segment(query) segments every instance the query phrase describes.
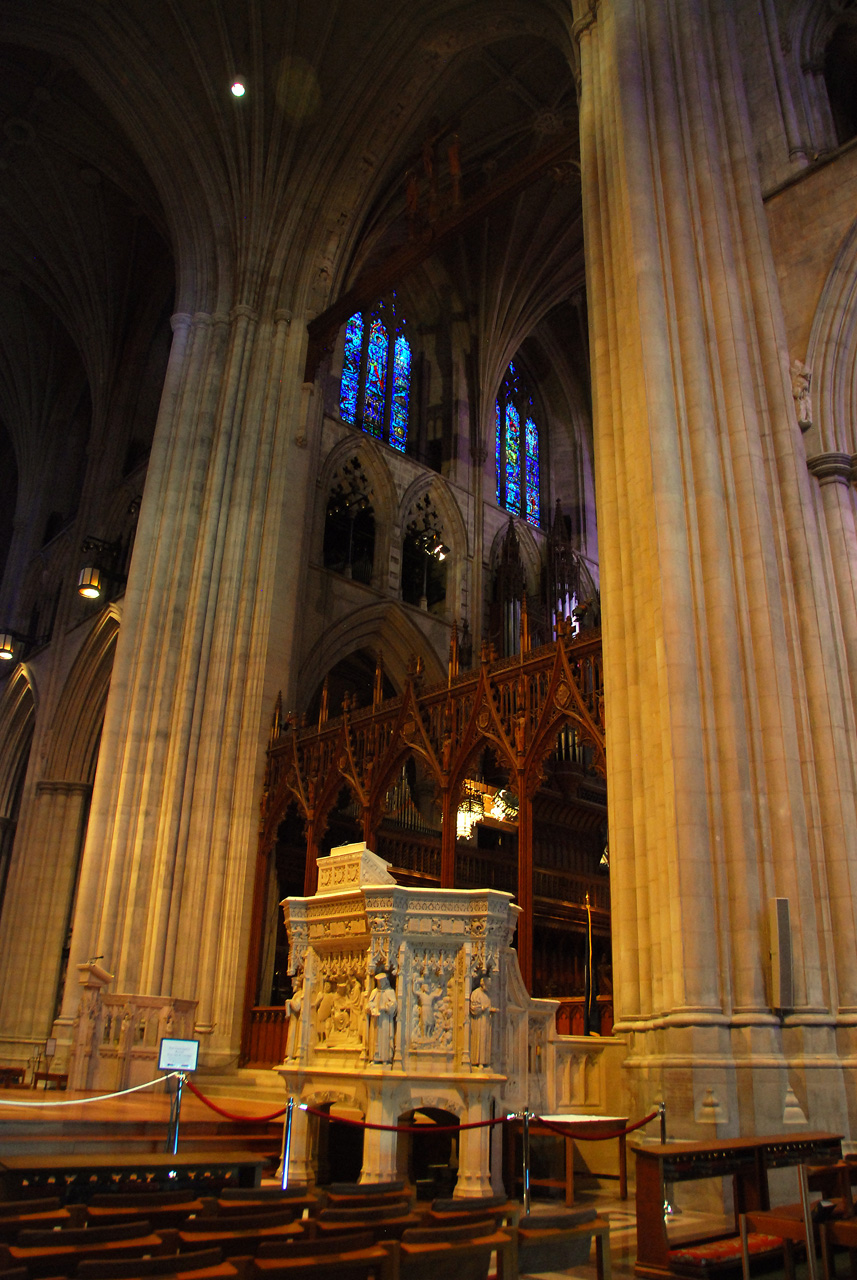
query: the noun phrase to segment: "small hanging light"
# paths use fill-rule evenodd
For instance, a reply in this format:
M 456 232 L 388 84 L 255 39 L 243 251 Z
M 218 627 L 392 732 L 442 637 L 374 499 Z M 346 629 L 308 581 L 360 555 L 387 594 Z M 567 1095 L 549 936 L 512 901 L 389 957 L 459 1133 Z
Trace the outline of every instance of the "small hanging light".
M 237 75 L 233 77 L 233 79 L 230 87 L 232 95 L 239 99 L 244 96 L 246 92 L 246 83 L 243 76 Z
M 3 631 L 0 635 L 0 661 L 11 661 L 14 657 L 14 640 L 12 634 Z
M 78 593 L 86 599 L 99 599 L 103 590 L 103 580 L 101 570 L 92 564 L 81 569 L 78 581 Z

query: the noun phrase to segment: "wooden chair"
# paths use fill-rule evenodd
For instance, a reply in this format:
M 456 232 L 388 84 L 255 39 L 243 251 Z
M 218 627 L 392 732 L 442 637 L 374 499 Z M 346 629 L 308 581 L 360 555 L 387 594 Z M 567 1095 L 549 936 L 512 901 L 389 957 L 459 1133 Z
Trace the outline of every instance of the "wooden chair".
M 741 1245 L 742 1268 L 744 1280 L 750 1280 L 751 1233 L 757 1233 L 780 1239 L 782 1243 L 785 1273 L 789 1280 L 794 1280 L 794 1246 L 801 1243 L 806 1249 L 808 1280 L 818 1280 L 818 1269 L 816 1247 L 816 1233 L 809 1191 L 809 1166 L 799 1164 L 797 1168 L 800 1202 L 766 1210 L 753 1210 L 740 1215 L 739 1222 Z
M 338 1252 L 345 1252 L 367 1248 L 375 1243 L 371 1229 L 366 1231 L 331 1236 L 316 1240 L 305 1236 L 296 1237 L 281 1241 L 270 1240 L 262 1243 L 256 1251 L 254 1262 L 299 1256 L 314 1256 Z
M 537 1271 L 560 1270 L 588 1263 L 593 1236 L 596 1244 L 596 1267 L 598 1280 L 612 1280 L 609 1236 L 609 1222 L 586 1210 L 554 1214 L 523 1216 L 518 1223 L 518 1268 L 521 1275 Z
M 253 1228 L 235 1226 L 235 1219 L 194 1219 L 176 1232 L 178 1252 L 184 1253 L 207 1247 L 220 1247 L 227 1258 L 246 1255 L 253 1256 L 262 1244 L 273 1239 L 294 1238 L 309 1234 L 314 1224 L 309 1220 L 289 1221 L 273 1224 L 267 1216 L 262 1224 Z
M 189 1197 L 186 1192 L 136 1193 L 94 1196 L 86 1206 L 81 1206 L 87 1224 L 94 1227 L 131 1222 L 144 1213 L 155 1230 L 180 1227 L 191 1218 L 206 1213 L 209 1202 L 203 1199 Z
M 851 1217 L 840 1220 L 830 1220 L 820 1225 L 819 1232 L 821 1238 L 823 1274 L 826 1280 L 831 1280 L 835 1275 L 834 1247 L 846 1248 L 849 1252 L 851 1277 L 857 1280 L 857 1218 Z
M 517 1232 L 497 1229 L 491 1218 L 478 1223 L 425 1227 L 406 1231 L 397 1247 L 400 1280 L 434 1280 L 439 1273 L 452 1276 L 457 1280 L 487 1280 L 492 1256 L 496 1251 L 498 1280 L 518 1280 Z
M 253 1260 L 251 1274 L 255 1280 L 398 1280 L 398 1261 L 394 1245 L 372 1245 L 365 1248 L 310 1255 L 301 1253 L 297 1256 Z
M 183 1275 L 218 1266 L 223 1260 L 222 1250 L 218 1248 L 210 1248 L 180 1255 L 170 1254 L 144 1258 L 113 1259 L 89 1258 L 78 1263 L 75 1273 L 76 1280 L 131 1280 L 138 1276 L 167 1276 L 180 1270 Z
M 9 1201 L 0 1201 L 0 1219 L 10 1216 L 15 1216 L 22 1213 L 40 1213 L 63 1208 L 62 1199 L 58 1196 L 48 1196 L 46 1197 Z
M 497 1226 L 517 1226 L 522 1210 L 519 1201 L 508 1199 L 504 1196 L 491 1196 L 489 1197 L 466 1197 L 455 1199 L 437 1199 L 433 1201 L 430 1209 L 424 1211 L 424 1219 L 427 1225 L 433 1222 L 439 1223 L 462 1221 L 467 1217 L 483 1218 L 490 1215 Z
M 205 1198 L 206 1212 L 222 1216 L 251 1212 L 260 1213 L 291 1207 L 296 1218 L 304 1215 L 313 1216 L 325 1205 L 325 1197 L 302 1188 L 287 1189 L 275 1188 L 236 1188 L 225 1191 L 215 1198 Z
M 419 1214 L 410 1211 L 407 1203 L 391 1204 L 370 1208 L 345 1208 L 334 1206 L 323 1209 L 315 1220 L 318 1237 L 335 1235 L 357 1230 L 371 1230 L 376 1242 L 387 1240 L 400 1239 L 405 1230 L 420 1226 L 422 1220 Z
M 292 1223 L 296 1220 L 295 1207 L 289 1206 L 284 1208 L 273 1208 L 265 1211 L 248 1213 L 212 1214 L 201 1213 L 188 1222 L 183 1229 L 187 1231 L 256 1231 Z
M 49 1230 L 77 1228 L 83 1226 L 85 1221 L 85 1211 L 83 1206 L 75 1205 L 68 1208 L 55 1208 L 43 1211 L 29 1212 L 22 1211 L 13 1215 L 0 1216 L 0 1243 L 14 1243 L 22 1230 Z
M 51 1231 L 25 1231 L 20 1233 L 17 1244 L 5 1247 L 13 1265 L 25 1266 L 31 1278 L 60 1275 L 70 1275 L 79 1263 L 94 1255 L 114 1258 L 140 1257 L 146 1254 L 154 1255 L 170 1252 L 170 1246 L 161 1236 L 150 1231 L 148 1222 L 143 1221 L 119 1226 Z

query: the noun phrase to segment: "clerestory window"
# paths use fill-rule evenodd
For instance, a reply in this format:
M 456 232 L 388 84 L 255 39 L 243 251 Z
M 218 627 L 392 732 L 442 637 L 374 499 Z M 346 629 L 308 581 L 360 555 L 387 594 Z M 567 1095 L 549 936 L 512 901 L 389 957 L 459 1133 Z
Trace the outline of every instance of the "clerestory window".
M 533 401 L 515 365 L 510 363 L 496 401 L 496 493 L 498 505 L 513 515 L 522 517 L 537 527 L 540 523 L 540 493 L 539 430 L 533 416 Z
M 412 363 L 411 345 L 406 335 L 406 321 L 396 314 L 395 298 L 388 304 L 382 300 L 371 312 L 358 312 L 351 316 L 346 327 L 344 358 L 340 394 L 340 413 L 342 420 L 361 429 L 400 452 L 405 452 L 408 433 Z

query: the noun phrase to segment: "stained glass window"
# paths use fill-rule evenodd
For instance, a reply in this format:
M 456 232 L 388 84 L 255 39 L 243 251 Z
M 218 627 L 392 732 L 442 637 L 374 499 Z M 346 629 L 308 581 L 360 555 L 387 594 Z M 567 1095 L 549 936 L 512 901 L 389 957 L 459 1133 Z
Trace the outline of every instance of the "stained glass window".
M 495 435 L 496 445 L 495 453 L 496 459 L 496 493 L 498 506 L 503 505 L 503 432 L 501 427 L 502 415 L 500 401 L 497 400 L 495 406 L 495 421 L 496 431 Z
M 410 346 L 405 336 L 401 333 L 394 342 L 393 379 L 393 388 L 389 438 L 390 445 L 404 453 L 407 435 L 409 397 L 411 370 L 411 355 Z
M 532 419 L 528 417 L 525 423 L 525 446 L 526 518 L 530 523 L 539 524 L 539 464 L 538 431 Z
M 520 514 L 521 500 L 520 437 L 520 423 L 518 411 L 512 403 L 506 403 L 505 464 L 506 482 L 505 501 L 506 509 L 515 514 Z
M 355 425 L 359 386 L 363 329 L 363 316 L 356 312 L 349 320 L 346 330 L 343 370 L 340 393 L 340 413 L 343 420 L 351 425 Z
M 369 334 L 363 416 L 363 429 L 378 439 L 383 439 L 384 415 L 385 406 L 388 345 L 388 333 L 381 320 L 375 319 L 372 323 Z
M 514 515 L 523 515 L 531 524 L 538 525 L 540 520 L 540 478 L 539 429 L 532 415 L 533 402 L 524 385 L 524 379 L 515 365 L 510 363 L 496 402 L 496 488 L 498 505 Z M 522 439 L 521 420 L 523 416 L 524 420 Z
M 401 452 L 405 452 L 408 433 L 413 358 L 410 344 L 404 332 L 405 321 L 396 317 L 395 294 L 391 300 L 381 301 L 371 314 L 354 313 L 346 326 L 340 398 L 340 415 L 343 421 L 356 426 Z M 379 313 L 385 314 L 389 324 L 383 323 Z

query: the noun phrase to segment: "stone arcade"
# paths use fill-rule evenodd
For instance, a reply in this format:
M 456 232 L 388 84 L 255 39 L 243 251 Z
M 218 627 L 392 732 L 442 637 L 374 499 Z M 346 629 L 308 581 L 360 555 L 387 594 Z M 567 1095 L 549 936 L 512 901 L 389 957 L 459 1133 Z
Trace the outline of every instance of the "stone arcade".
M 394 1125 L 423 1106 L 450 1113 L 450 1124 L 485 1120 L 519 1109 L 531 1098 L 528 1059 L 529 1042 L 542 1042 L 556 1002 L 533 1000 L 526 993 L 511 943 L 519 911 L 507 893 L 490 890 L 424 889 L 398 886 L 383 861 L 361 844 L 341 847 L 319 861 L 319 890 L 313 898 L 289 898 L 283 903 L 290 940 L 290 968 L 295 984 L 287 1059 L 279 1070 L 290 1096 L 319 1109 L 339 1104 L 359 1111 L 371 1124 Z M 479 1196 L 501 1191 L 500 1144 L 485 1127 L 461 1132 L 456 1196 Z M 395 1131 L 365 1130 L 361 1182 L 386 1182 L 398 1176 L 406 1148 Z M 296 1184 L 314 1181 L 314 1118 L 298 1108 L 294 1118 L 289 1177 Z

